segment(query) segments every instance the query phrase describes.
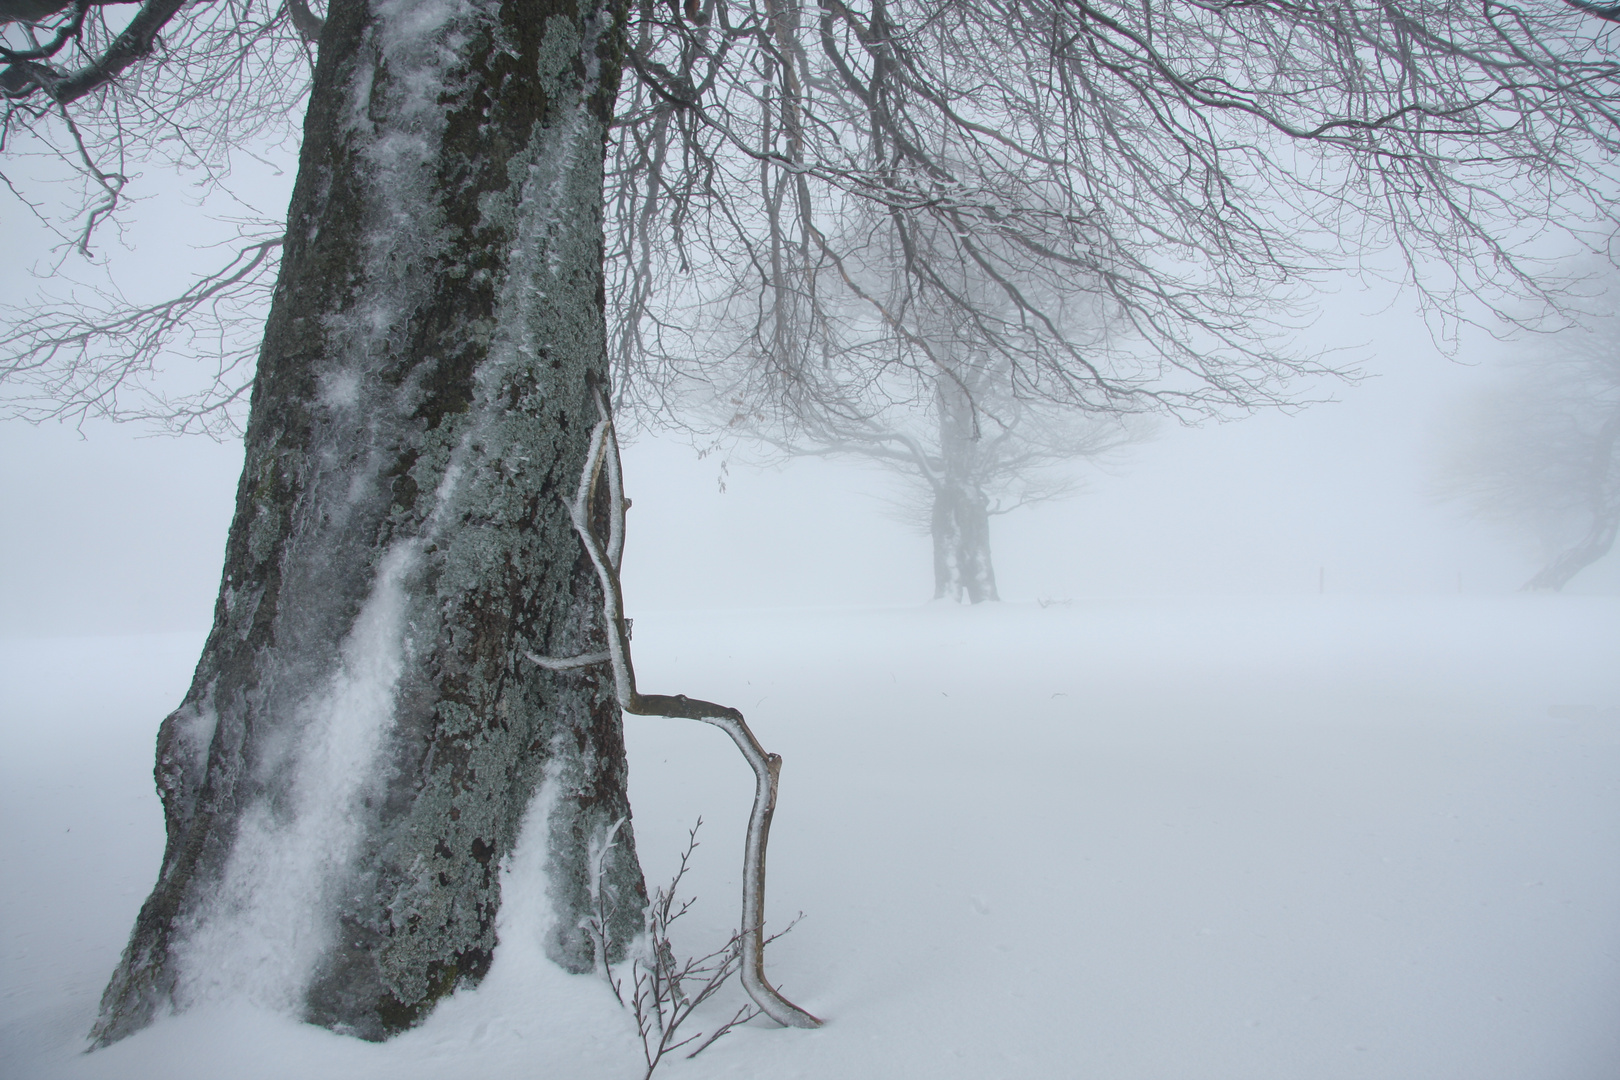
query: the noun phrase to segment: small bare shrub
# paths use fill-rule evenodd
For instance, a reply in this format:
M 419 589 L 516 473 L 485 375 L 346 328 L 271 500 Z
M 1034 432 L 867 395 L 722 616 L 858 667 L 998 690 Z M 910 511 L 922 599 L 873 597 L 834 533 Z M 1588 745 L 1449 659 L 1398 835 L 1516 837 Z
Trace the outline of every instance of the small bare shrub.
M 734 1028 L 763 1013 L 757 1005 L 743 1004 L 731 1017 L 708 1032 L 690 1030 L 686 1022 L 743 967 L 743 931 L 735 932 L 722 947 L 701 956 L 678 959 L 670 938 L 670 928 L 694 906 L 695 898 L 678 899 L 679 887 L 689 868 L 702 818 L 691 828 L 677 869 L 667 886 L 657 889 L 648 908 L 643 935 L 627 949 L 628 964 L 613 965 L 607 959 L 614 944 L 610 935 L 611 911 L 599 878 L 602 859 L 613 845 L 622 819 L 593 850 L 591 892 L 595 910 L 586 927 L 596 944 L 599 969 L 619 1003 L 633 1013 L 642 1042 L 647 1069 L 643 1079 L 650 1078 L 663 1057 L 696 1044 L 684 1056 L 690 1060 Z

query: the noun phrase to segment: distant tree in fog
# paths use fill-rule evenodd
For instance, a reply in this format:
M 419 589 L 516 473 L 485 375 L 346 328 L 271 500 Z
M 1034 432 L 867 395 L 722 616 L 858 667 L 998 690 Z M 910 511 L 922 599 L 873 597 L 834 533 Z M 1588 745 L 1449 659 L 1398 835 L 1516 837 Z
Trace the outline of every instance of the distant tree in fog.
M 931 272 L 944 278 L 963 307 L 939 303 L 937 297 L 906 297 L 905 259 L 917 256 L 932 230 L 917 230 L 908 246 L 886 214 L 871 223 L 871 236 L 864 244 L 861 288 L 891 314 L 887 321 L 873 321 L 862 347 L 887 352 L 886 362 L 853 379 L 845 365 L 813 365 L 799 376 L 789 410 L 759 406 L 771 383 L 746 356 L 706 368 L 679 423 L 704 434 L 748 438 L 786 456 L 836 456 L 876 464 L 904 478 L 901 504 L 907 517 L 924 523 L 931 538 L 935 597 L 975 603 L 999 599 L 990 540 L 990 519 L 1016 508 L 1068 495 L 1075 487 L 1068 463 L 1114 451 L 1147 430 L 1141 418 L 1120 409 L 1086 409 L 1056 404 L 1022 385 L 1020 360 L 979 327 L 986 314 L 1005 318 L 1006 298 L 984 269 L 969 261 L 939 257 Z M 1070 297 L 1042 297 L 1065 316 L 1064 332 L 1071 341 L 1103 341 L 1107 328 L 1094 297 L 1075 289 Z M 1047 283 L 1023 280 L 1019 287 L 1030 295 Z
M 1598 81 L 1580 90 L 1606 119 L 1591 123 L 1521 66 L 1531 54 L 1514 46 L 1482 68 L 1527 17 L 1438 3 L 1379 10 L 1216 3 L 1101 7 L 1061 0 L 1032 3 L 809 3 L 763 2 L 757 51 L 746 52 L 726 4 L 714 5 L 715 20 L 667 35 L 644 23 L 631 56 L 639 76 L 621 98 L 621 135 L 610 151 L 609 295 L 618 399 L 652 421 L 707 429 L 716 410 L 690 411 L 693 399 L 718 404 L 739 428 L 792 451 L 865 456 L 911 472 L 929 486 L 937 595 L 995 596 L 987 516 L 1009 475 L 1118 441 L 1120 418 L 1155 412 L 1205 418 L 1298 400 L 1313 377 L 1338 374 L 1289 346 L 1290 308 L 1317 267 L 1343 261 L 1344 246 L 1396 248 L 1431 310 L 1452 315 L 1485 293 L 1543 292 L 1512 254 L 1520 197 L 1541 204 L 1530 216 L 1574 229 L 1612 213 L 1592 164 L 1613 154 L 1615 66 L 1602 35 L 1567 56 Z M 1550 153 L 1555 129 L 1592 140 L 1593 158 L 1565 162 L 1527 188 L 1506 174 Z M 1418 263 L 1438 256 L 1447 273 L 1419 276 Z M 1511 100 L 1511 115 L 1484 115 Z
M 968 349 L 938 347 L 939 373 L 891 388 L 893 392 L 843 410 L 823 407 L 790 423 L 784 430 L 765 432 L 754 426 L 763 418 L 748 415 L 734 398 L 729 428 L 788 456 L 838 457 L 875 464 L 901 477 L 905 486 L 899 502 L 906 517 L 923 525 L 931 538 L 935 597 L 975 603 L 999 599 L 990 540 L 990 520 L 1009 511 L 1073 494 L 1075 486 L 1069 463 L 1108 454 L 1144 434 L 1141 418 L 1087 414 L 1019 398 L 1006 390 L 1007 368 L 996 357 Z
M 1442 495 L 1462 503 L 1478 516 L 1536 534 L 1548 552 L 1547 563 L 1523 587 L 1528 590 L 1560 590 L 1579 573 L 1611 552 L 1620 528 L 1620 325 L 1613 314 L 1541 339 L 1522 343 L 1499 385 L 1479 396 L 1463 423 L 1439 488 Z

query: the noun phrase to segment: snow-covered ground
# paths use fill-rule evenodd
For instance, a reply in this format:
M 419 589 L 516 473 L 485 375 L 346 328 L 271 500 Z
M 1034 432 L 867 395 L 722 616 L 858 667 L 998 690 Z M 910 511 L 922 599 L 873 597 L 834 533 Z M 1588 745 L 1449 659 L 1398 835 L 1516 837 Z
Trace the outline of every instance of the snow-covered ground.
M 635 644 L 643 689 L 703 696 L 742 707 L 765 745 L 786 758 L 771 854 L 769 909 L 777 926 L 802 909 L 806 918 L 769 950 L 769 970 L 791 998 L 830 1021 L 821 1031 L 786 1031 L 757 1020 L 694 1059 L 661 1066 L 663 1077 L 1198 1080 L 1609 1080 L 1620 1075 L 1620 597 L 1316 597 L 1099 600 L 1050 605 L 715 613 L 637 612 Z M 155 724 L 183 693 L 201 638 L 178 635 L 0 641 L 0 1075 L 11 1078 L 541 1078 L 611 1080 L 641 1075 L 633 1028 L 598 981 L 564 975 L 538 957 L 534 875 L 520 851 L 510 864 L 501 951 L 486 984 L 447 1003 L 420 1029 L 376 1047 L 229 1003 L 168 1020 L 102 1053 L 80 1053 L 100 991 L 158 863 L 163 835 L 149 770 Z M 704 816 L 684 945 L 707 949 L 734 923 L 748 772 L 721 733 L 698 724 L 629 717 L 637 838 L 652 881 L 668 876 L 691 821 Z

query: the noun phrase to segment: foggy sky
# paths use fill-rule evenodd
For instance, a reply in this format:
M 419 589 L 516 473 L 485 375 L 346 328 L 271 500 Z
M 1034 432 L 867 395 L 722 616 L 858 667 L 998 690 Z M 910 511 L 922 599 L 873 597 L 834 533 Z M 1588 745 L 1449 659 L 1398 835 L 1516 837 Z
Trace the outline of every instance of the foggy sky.
M 1087 488 L 1073 498 L 995 518 L 992 539 L 1002 594 L 1008 602 L 1167 593 L 1316 593 L 1321 573 L 1329 592 L 1456 592 L 1511 591 L 1536 569 L 1534 551 L 1425 497 L 1436 429 L 1450 404 L 1487 375 L 1438 356 L 1414 318 L 1393 335 L 1411 351 L 1399 357 L 1383 335 L 1373 339 L 1375 379 L 1338 390 L 1338 403 L 1189 429 L 1170 424 L 1106 472 L 1081 464 Z M 149 436 L 134 428 L 95 422 L 83 428 L 0 423 L 0 635 L 121 633 L 205 628 L 210 619 L 241 457 L 239 445 Z M 625 582 L 629 609 L 909 604 L 926 602 L 932 587 L 929 539 L 897 518 L 888 501 L 895 479 L 859 465 L 813 461 L 756 470 L 733 455 L 721 494 L 719 454 L 703 460 L 676 438 L 642 438 L 626 454 L 626 487 L 632 501 Z M 1614 592 L 1620 580 L 1613 558 L 1575 579 L 1571 592 Z M 1356 320 L 1373 330 L 1397 321 L 1389 316 Z
M 1302 349 L 1335 348 L 1376 376 L 1358 385 L 1301 386 L 1302 392 L 1340 399 L 1291 414 L 1271 413 L 1188 429 L 1167 420 L 1153 441 L 1129 449 L 1107 472 L 1081 463 L 1084 488 L 1078 496 L 993 519 L 992 543 L 1002 597 L 1011 602 L 1163 593 L 1315 593 L 1321 580 L 1329 592 L 1457 592 L 1507 592 L 1538 568 L 1535 549 L 1426 498 L 1444 418 L 1489 375 L 1489 362 L 1508 348 L 1477 331 L 1463 339 L 1458 362 L 1441 355 L 1414 310 L 1414 299 L 1345 279 L 1320 299 L 1322 313 L 1298 341 Z M 206 628 L 211 616 L 241 456 L 240 447 L 101 423 L 73 426 L 0 424 L 0 636 L 121 633 Z M 860 465 L 812 460 L 760 470 L 731 454 L 725 494 L 719 492 L 720 454 L 702 460 L 678 438 L 640 439 L 626 451 L 626 487 L 632 499 L 625 574 L 629 609 L 923 604 L 933 592 L 929 540 L 893 512 L 894 477 Z M 104 237 L 124 281 L 161 280 L 216 257 L 195 247 L 209 239 L 206 223 L 179 188 L 139 208 L 128 231 Z M 265 170 L 237 177 L 254 213 L 276 218 L 290 177 Z M 45 255 L 45 236 L 10 211 L 0 225 L 7 249 Z M 1575 579 L 1571 592 L 1620 591 L 1620 559 L 1610 558 Z M 0 291 L 14 303 L 36 289 L 25 258 L 0 266 Z

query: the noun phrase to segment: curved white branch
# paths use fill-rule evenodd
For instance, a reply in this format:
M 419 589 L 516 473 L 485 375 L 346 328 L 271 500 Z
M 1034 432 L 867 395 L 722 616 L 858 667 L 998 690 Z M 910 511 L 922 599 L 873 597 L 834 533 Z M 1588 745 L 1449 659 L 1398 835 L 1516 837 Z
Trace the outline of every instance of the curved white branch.
M 603 590 L 603 610 L 609 653 L 558 659 L 525 654 L 532 661 L 553 671 L 610 660 L 619 704 L 625 713 L 694 719 L 725 730 L 755 772 L 756 790 L 745 841 L 742 912 L 740 939 L 742 954 L 741 978 L 746 991 L 764 1013 L 787 1027 L 815 1028 L 824 1022 L 781 996 L 764 973 L 764 905 L 768 835 L 775 806 L 781 757 L 764 751 L 737 709 L 681 695 L 643 695 L 636 688 L 618 570 L 622 556 L 625 508 L 617 440 L 605 398 L 597 388 L 596 400 L 601 419 L 593 430 L 576 497 L 568 504 L 573 525 L 597 572 Z M 594 497 L 606 466 L 609 529 L 605 545 L 593 524 Z

